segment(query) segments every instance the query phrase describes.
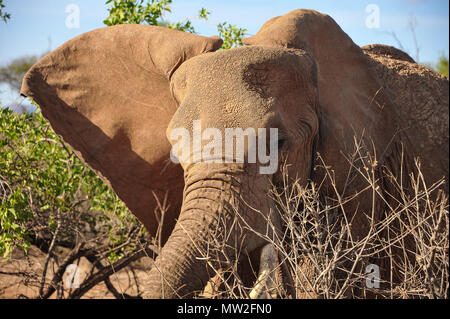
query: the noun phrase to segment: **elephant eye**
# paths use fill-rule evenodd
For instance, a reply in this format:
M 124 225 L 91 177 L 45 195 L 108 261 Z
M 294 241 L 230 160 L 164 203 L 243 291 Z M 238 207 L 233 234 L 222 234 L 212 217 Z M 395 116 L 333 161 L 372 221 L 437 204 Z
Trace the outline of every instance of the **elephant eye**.
M 278 132 L 278 150 L 281 150 L 288 140 L 288 135 L 284 129 L 280 128 Z
M 281 149 L 285 143 L 286 142 L 286 138 L 280 138 L 278 141 L 278 149 Z

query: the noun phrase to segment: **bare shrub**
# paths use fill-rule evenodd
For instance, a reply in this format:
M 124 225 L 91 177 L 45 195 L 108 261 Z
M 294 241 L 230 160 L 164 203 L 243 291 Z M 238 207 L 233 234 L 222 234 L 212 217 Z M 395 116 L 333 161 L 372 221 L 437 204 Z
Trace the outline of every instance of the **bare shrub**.
M 421 171 L 419 160 L 415 160 L 415 168 L 406 179 L 402 176 L 396 176 L 386 167 L 378 167 L 375 151 L 369 152 L 366 146 L 355 139 L 355 153 L 348 159 L 350 176 L 359 175 L 365 183 L 356 194 L 345 195 L 345 189 L 338 191 L 332 169 L 325 164 L 319 154 L 319 169 L 324 169 L 323 179 L 319 184 L 310 183 L 306 186 L 288 176 L 286 164 L 282 166 L 283 185 L 274 186 L 269 195 L 273 198 L 275 210 L 282 220 L 282 232 L 277 232 L 267 216 L 268 230 L 267 234 L 258 234 L 274 247 L 278 255 L 278 261 L 269 274 L 259 274 L 254 262 L 249 267 L 257 280 L 250 285 L 242 278 L 242 263 L 246 263 L 247 256 L 238 260 L 242 249 L 229 247 L 214 234 L 208 242 L 208 250 L 201 253 L 214 275 L 201 296 L 212 298 L 247 298 L 258 289 L 258 297 L 310 298 L 448 298 L 448 268 L 449 228 L 448 197 L 442 189 L 443 179 L 427 186 Z M 358 207 L 360 198 L 369 194 L 373 202 L 369 211 L 347 212 L 348 208 Z M 252 231 L 252 227 L 236 212 L 236 220 L 232 227 L 244 227 Z M 365 214 L 365 225 L 354 225 L 355 214 Z M 226 260 L 219 269 L 214 261 L 224 256 Z M 362 235 L 355 236 L 354 227 L 363 228 Z M 324 184 L 334 192 L 323 195 Z M 264 285 L 265 295 L 259 292 Z

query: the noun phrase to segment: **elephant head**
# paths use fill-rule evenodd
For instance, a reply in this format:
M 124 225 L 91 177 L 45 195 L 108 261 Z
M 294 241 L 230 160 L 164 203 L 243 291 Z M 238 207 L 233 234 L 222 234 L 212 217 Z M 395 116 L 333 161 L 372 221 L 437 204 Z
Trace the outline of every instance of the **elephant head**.
M 146 290 L 149 297 L 185 297 L 202 288 L 213 274 L 212 269 L 220 266 L 231 256 L 237 260 L 265 245 L 264 236 L 275 237 L 281 226 L 267 194 L 272 187 L 280 184 L 282 179 L 278 165 L 284 159 L 289 165 L 289 174 L 305 184 L 310 180 L 320 180 L 320 173 L 313 170 L 317 152 L 335 171 L 336 188 L 343 189 L 347 181 L 347 159 L 340 154 L 353 151 L 353 137 L 358 134 L 369 138 L 380 154 L 380 163 L 393 156 L 398 123 L 392 101 L 380 82 L 368 56 L 351 40 L 329 16 L 310 10 L 295 10 L 286 15 L 268 20 L 256 35 L 243 40 L 247 46 L 214 52 L 221 46 L 222 41 L 215 37 L 208 38 L 153 26 L 124 25 L 95 30 L 71 40 L 46 56 L 29 71 L 24 80 L 21 93 L 34 99 L 54 128 L 100 176 L 104 178 L 153 236 L 159 235 L 164 246 L 149 275 L 149 284 Z M 214 239 L 225 244 L 220 256 L 210 260 L 205 254 Z M 169 206 L 164 216 L 157 209 L 157 198 L 163 198 Z

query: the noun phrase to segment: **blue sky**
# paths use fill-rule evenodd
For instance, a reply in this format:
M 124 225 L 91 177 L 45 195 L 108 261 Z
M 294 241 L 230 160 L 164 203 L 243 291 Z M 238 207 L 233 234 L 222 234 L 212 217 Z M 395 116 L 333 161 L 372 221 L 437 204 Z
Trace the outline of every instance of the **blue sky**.
M 175 22 L 194 17 L 202 7 L 212 10 L 209 23 L 194 19 L 194 25 L 198 33 L 204 35 L 218 34 L 214 25 L 225 21 L 247 29 L 249 35 L 255 34 L 264 22 L 273 17 L 287 13 L 292 10 L 302 8 L 314 9 L 332 16 L 345 32 L 359 45 L 381 43 L 398 46 L 397 42 L 390 33 L 394 32 L 404 48 L 411 56 L 415 57 L 415 45 L 408 24 L 412 16 L 417 20 L 416 33 L 419 49 L 419 62 L 435 62 L 442 53 L 449 56 L 449 0 L 292 0 L 229 0 L 225 1 L 207 0 L 174 0 L 171 14 L 166 14 L 165 19 Z M 39 55 L 50 49 L 54 49 L 66 41 L 82 33 L 104 26 L 102 22 L 107 15 L 105 0 L 4 0 L 5 10 L 12 15 L 7 24 L 0 23 L 0 65 L 3 65 L 16 57 L 24 55 Z M 77 5 L 80 11 L 79 28 L 66 28 L 66 19 L 71 14 L 66 12 L 66 7 L 71 4 Z M 366 20 L 374 11 L 365 12 L 369 5 L 376 5 L 379 10 L 379 28 L 370 28 L 366 27 Z M 0 101 L 4 102 L 12 98 L 11 93 L 5 92 L 5 88 L 1 87 Z

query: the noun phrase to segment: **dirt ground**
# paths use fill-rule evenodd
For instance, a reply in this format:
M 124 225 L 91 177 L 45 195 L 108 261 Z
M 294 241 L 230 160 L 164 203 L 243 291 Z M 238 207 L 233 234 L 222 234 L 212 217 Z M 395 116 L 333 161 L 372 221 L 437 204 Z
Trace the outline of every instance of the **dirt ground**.
M 0 299 L 33 298 L 37 298 L 40 285 L 40 280 L 46 259 L 46 255 L 37 248 L 32 246 L 29 250 L 27 255 L 20 251 L 13 252 L 11 260 L 7 261 L 0 260 Z M 120 294 L 126 294 L 132 296 L 137 296 L 142 290 L 142 283 L 150 267 L 150 262 L 149 258 L 141 258 L 140 260 L 110 276 L 110 280 L 116 290 Z M 75 287 L 77 282 L 82 283 L 84 279 L 88 276 L 92 268 L 92 264 L 84 258 L 81 258 L 78 264 L 78 279 L 74 273 L 75 266 L 71 266 L 67 268 L 62 280 L 63 286 L 59 291 L 60 296 L 67 298 L 71 289 L 70 286 Z M 111 299 L 115 298 L 114 294 L 110 292 L 103 281 L 88 291 L 81 299 Z M 56 263 L 50 262 L 48 268 L 46 284 L 49 284 L 57 267 Z M 58 297 L 56 292 L 50 297 L 53 299 Z M 60 248 L 59 251 L 63 256 L 65 250 Z

